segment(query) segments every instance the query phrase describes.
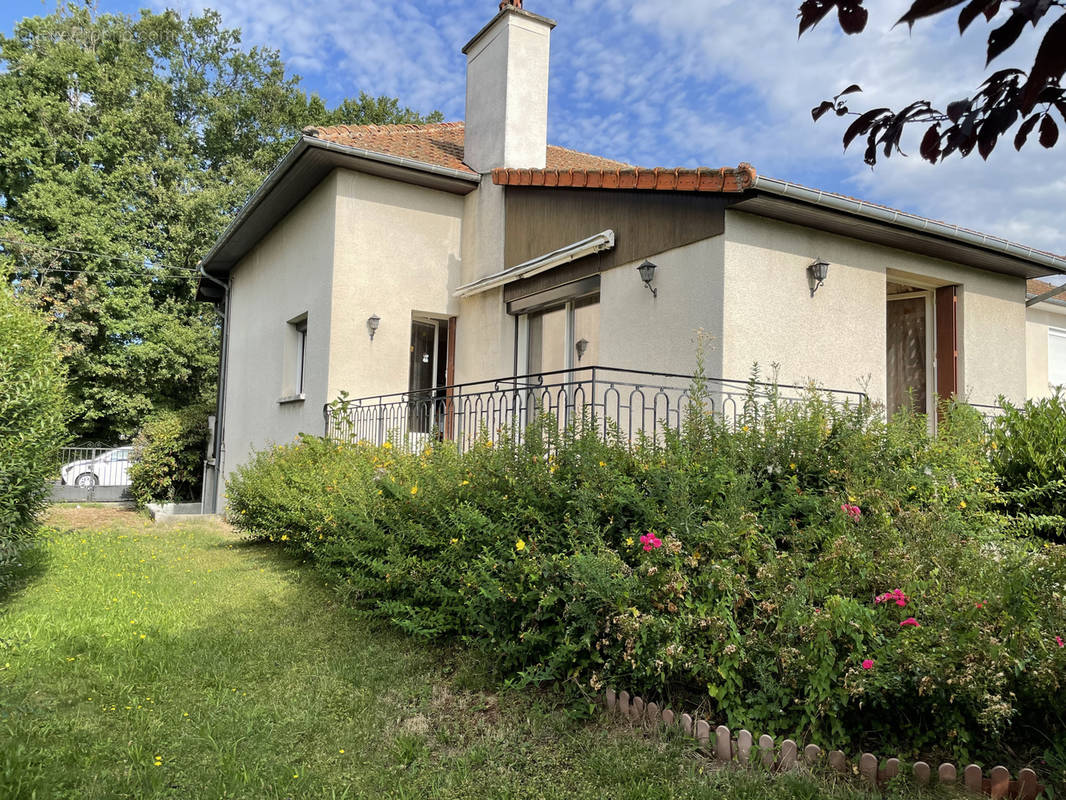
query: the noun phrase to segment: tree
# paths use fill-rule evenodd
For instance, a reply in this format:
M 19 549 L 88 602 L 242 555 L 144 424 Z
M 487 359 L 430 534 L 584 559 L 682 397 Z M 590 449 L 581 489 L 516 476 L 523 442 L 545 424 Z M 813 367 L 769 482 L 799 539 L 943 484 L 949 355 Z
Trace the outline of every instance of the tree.
M 58 473 L 59 451 L 66 438 L 67 400 L 61 367 L 57 360 L 52 339 L 42 318 L 16 301 L 7 286 L 0 286 L 0 387 L 0 487 L 0 590 L 5 587 L 25 545 L 37 524 L 37 518 L 47 501 L 50 482 Z
M 438 112 L 425 118 L 388 97 L 358 96 L 330 110 L 317 95 L 306 96 L 274 50 L 242 46 L 239 30 L 225 28 L 216 12 L 183 18 L 174 12 L 141 12 L 140 18 L 94 13 L 90 0 L 65 5 L 51 15 L 21 20 L 11 36 L 0 36 L 0 268 L 10 272 L 19 299 L 47 313 L 67 366 L 74 406 L 73 431 L 81 439 L 109 440 L 131 436 L 152 412 L 182 408 L 215 395 L 218 325 L 211 306 L 194 302 L 197 261 L 307 124 L 415 122 L 441 119 Z
M 873 167 L 880 155 L 886 158 L 901 152 L 900 143 L 904 130 L 911 126 L 927 126 L 920 147 L 920 156 L 934 164 L 957 152 L 963 158 L 975 150 L 986 160 L 1004 134 L 1016 127 L 1013 144 L 1019 150 L 1037 130 L 1039 143 L 1046 148 L 1054 147 L 1060 137 L 1056 114 L 1066 122 L 1066 90 L 1060 84 L 1066 69 L 1066 2 L 1059 0 L 915 0 L 896 24 L 914 25 L 918 20 L 943 14 L 961 5 L 957 22 L 961 34 L 981 17 L 988 24 L 995 24 L 988 37 L 986 66 L 1010 49 L 1027 29 L 1055 17 L 1043 34 L 1034 62 L 1027 72 L 1017 68 L 1003 68 L 989 76 L 974 94 L 948 103 L 943 112 L 926 100 L 917 100 L 898 110 L 876 108 L 859 113 L 850 110 L 848 97 L 862 89 L 855 84 L 811 110 L 815 121 L 832 110 L 839 116 L 856 115 L 842 138 L 846 149 L 858 137 L 866 138 L 865 162 Z M 857 34 L 865 30 L 868 14 L 861 0 L 805 0 L 799 7 L 799 33 L 803 34 L 835 10 L 838 22 L 845 33 Z M 1005 20 L 1000 13 L 1009 4 L 1010 11 Z

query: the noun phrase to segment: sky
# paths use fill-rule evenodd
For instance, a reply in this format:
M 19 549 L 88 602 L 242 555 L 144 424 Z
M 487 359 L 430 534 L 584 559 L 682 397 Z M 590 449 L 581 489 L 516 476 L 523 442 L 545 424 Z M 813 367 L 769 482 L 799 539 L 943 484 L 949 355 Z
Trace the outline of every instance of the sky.
M 862 142 L 845 152 L 840 141 L 847 122 L 831 115 L 814 124 L 809 109 L 854 82 L 864 87 L 853 108 L 898 107 L 918 98 L 940 105 L 971 93 L 995 69 L 1011 66 L 1029 69 L 1043 27 L 1023 35 L 1022 41 L 986 69 L 984 54 L 989 27 L 979 20 L 960 38 L 952 14 L 914 27 L 894 26 L 911 0 L 870 1 L 870 22 L 862 36 L 845 36 L 832 18 L 798 38 L 795 0 L 526 0 L 526 10 L 554 18 L 549 96 L 549 142 L 643 166 L 731 166 L 748 161 L 762 174 L 853 196 L 1000 236 L 1040 249 L 1066 255 L 1066 137 L 1057 149 L 1045 150 L 1033 140 L 1018 154 L 1007 136 L 986 163 L 977 154 L 932 166 L 917 157 L 917 134 L 904 144 L 911 156 L 883 160 L 872 170 L 862 163 Z M 275 47 L 308 92 L 317 92 L 331 105 L 363 91 L 399 97 L 402 104 L 424 112 L 440 109 L 448 120 L 463 119 L 465 61 L 460 48 L 497 12 L 498 0 L 98 0 L 98 11 L 135 14 L 141 6 L 157 11 L 170 7 L 187 14 L 211 7 L 221 12 L 225 25 L 242 29 L 245 44 Z M 0 30 L 8 33 L 22 16 L 46 13 L 55 7 L 54 0 L 0 0 Z

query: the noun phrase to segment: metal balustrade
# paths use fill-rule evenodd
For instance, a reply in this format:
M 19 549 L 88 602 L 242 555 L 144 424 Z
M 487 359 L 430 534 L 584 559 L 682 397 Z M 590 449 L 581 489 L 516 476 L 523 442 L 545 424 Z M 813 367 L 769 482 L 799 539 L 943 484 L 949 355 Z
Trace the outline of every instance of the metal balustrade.
M 325 436 L 333 440 L 381 445 L 387 441 L 413 453 L 436 441 L 452 441 L 463 451 L 480 439 L 495 441 L 502 436 L 519 437 L 533 421 L 549 415 L 561 429 L 593 425 L 600 435 L 632 442 L 642 439 L 660 441 L 667 430 L 679 430 L 690 405 L 695 384 L 693 376 L 593 366 L 441 387 L 430 390 L 347 399 L 324 406 Z M 811 387 L 753 381 L 702 378 L 704 410 L 733 425 L 745 414 L 758 413 L 759 406 L 773 399 L 779 402 L 798 402 L 810 393 Z M 864 392 L 818 389 L 820 394 L 834 404 L 853 405 L 866 400 Z

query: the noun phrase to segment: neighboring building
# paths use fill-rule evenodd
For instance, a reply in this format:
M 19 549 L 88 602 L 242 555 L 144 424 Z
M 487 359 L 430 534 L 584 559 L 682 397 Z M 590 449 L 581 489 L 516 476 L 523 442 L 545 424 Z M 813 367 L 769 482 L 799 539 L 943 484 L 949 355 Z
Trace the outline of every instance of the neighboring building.
M 546 144 L 549 36 L 554 22 L 504 2 L 498 15 L 467 44 L 467 122 L 423 125 L 309 128 L 204 259 L 198 297 L 224 307 L 225 325 L 217 464 L 223 476 L 267 444 L 323 430 L 323 406 L 344 391 L 353 397 L 409 392 L 405 399 L 362 406 L 380 408 L 376 436 L 391 426 L 426 435 L 436 425 L 452 433 L 453 411 L 420 418 L 410 410 L 410 397 L 475 396 L 478 392 L 440 387 L 487 381 L 481 399 L 518 376 L 599 366 L 686 375 L 696 367 L 696 331 L 707 335 L 706 374 L 744 381 L 755 363 L 778 366 L 781 382 L 864 392 L 893 408 L 907 402 L 928 410 L 935 396 L 963 395 L 977 404 L 992 404 L 1000 394 L 1015 401 L 1046 387 L 1038 340 L 1059 305 L 1026 308 L 1026 280 L 1066 272 L 1066 259 L 964 229 L 760 175 L 749 164 L 723 169 L 643 169 Z M 577 403 L 578 383 L 555 380 L 567 403 Z M 636 269 L 646 261 L 656 266 L 647 285 Z M 818 262 L 829 265 L 825 282 L 815 292 Z
M 1035 303 L 1027 309 L 1026 341 L 1027 347 L 1027 396 L 1032 397 L 1048 396 L 1056 387 L 1066 385 L 1066 292 Z M 1059 288 L 1044 281 L 1030 280 L 1027 287 L 1030 302 Z

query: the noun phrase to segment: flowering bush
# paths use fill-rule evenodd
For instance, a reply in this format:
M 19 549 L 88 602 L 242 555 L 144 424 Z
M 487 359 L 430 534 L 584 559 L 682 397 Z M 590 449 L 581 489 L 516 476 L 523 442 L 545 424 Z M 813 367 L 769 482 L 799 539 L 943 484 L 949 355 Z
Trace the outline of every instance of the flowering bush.
M 599 689 L 610 684 L 680 703 L 706 703 L 713 718 L 734 726 L 855 748 L 868 739 L 882 746 L 969 758 L 1033 727 L 1059 732 L 1066 654 L 1054 637 L 1066 635 L 1066 549 L 1016 532 L 1003 512 L 983 423 L 970 408 L 950 406 L 935 438 L 922 418 L 902 416 L 886 424 L 870 406 L 836 408 L 814 391 L 804 403 L 751 403 L 736 429 L 692 413 L 679 434 L 630 449 L 578 430 L 562 434 L 548 417 L 515 441 L 483 442 L 464 454 L 437 444 L 414 456 L 391 447 L 341 446 L 311 437 L 262 453 L 229 483 L 230 519 L 251 537 L 281 539 L 311 555 L 353 606 L 420 636 L 457 638 L 485 654 L 504 680 L 520 683 L 553 681 Z

